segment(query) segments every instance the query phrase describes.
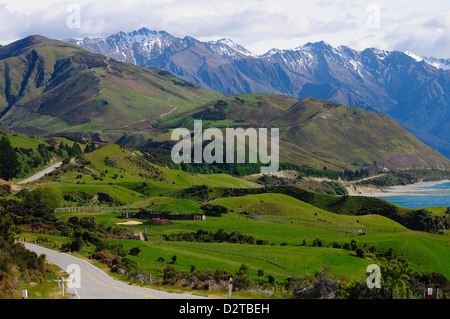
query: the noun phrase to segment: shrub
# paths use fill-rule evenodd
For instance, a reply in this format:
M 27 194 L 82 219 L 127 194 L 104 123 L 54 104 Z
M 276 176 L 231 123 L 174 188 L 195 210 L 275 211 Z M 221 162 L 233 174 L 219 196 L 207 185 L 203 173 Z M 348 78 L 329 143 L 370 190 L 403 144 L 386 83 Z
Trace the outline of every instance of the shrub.
M 313 241 L 313 247 L 322 247 L 323 245 L 323 244 L 322 240 L 321 240 L 317 238 Z
M 141 249 L 138 247 L 134 247 L 129 250 L 129 255 L 137 256 L 138 255 L 141 253 Z
M 25 203 L 30 204 L 41 205 L 46 207 L 50 209 L 54 209 L 61 206 L 63 199 L 62 194 L 59 190 L 54 187 L 50 185 L 45 185 L 36 188 L 26 194 Z
M 366 257 L 365 256 L 365 253 L 363 249 L 359 248 L 357 248 L 356 251 L 356 256 L 362 258 Z
M 221 217 L 221 215 L 229 212 L 229 209 L 226 207 L 220 205 L 206 204 L 202 206 L 201 207 L 201 208 L 205 213 L 208 216 L 217 217 Z
M 83 245 L 83 240 L 82 242 L 81 238 L 77 238 L 73 240 L 70 246 L 71 251 L 74 252 L 81 252 Z

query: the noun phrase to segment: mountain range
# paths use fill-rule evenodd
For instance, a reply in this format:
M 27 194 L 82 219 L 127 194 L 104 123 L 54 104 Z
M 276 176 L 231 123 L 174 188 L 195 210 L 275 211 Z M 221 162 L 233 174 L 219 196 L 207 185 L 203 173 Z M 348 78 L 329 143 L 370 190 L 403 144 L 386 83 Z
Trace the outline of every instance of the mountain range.
M 203 89 L 194 84 L 180 79 L 165 71 L 137 66 L 120 62 L 105 56 L 93 53 L 65 42 L 50 39 L 40 36 L 31 36 L 0 48 L 0 121 L 1 125 L 23 133 L 44 135 L 54 133 L 63 134 L 67 132 L 94 135 L 107 128 L 113 135 L 116 130 L 125 130 L 129 124 L 151 125 L 175 108 L 182 110 L 202 104 L 223 95 L 217 92 Z
M 300 100 L 283 94 L 256 93 L 224 95 L 219 92 L 202 88 L 196 84 L 177 77 L 167 71 L 118 61 L 105 55 L 94 53 L 69 43 L 38 36 L 30 36 L 0 48 L 0 125 L 16 132 L 44 136 L 72 136 L 131 146 L 143 147 L 160 143 L 171 142 L 171 132 L 174 128 L 183 127 L 191 129 L 194 119 L 202 119 L 205 127 L 216 127 L 222 129 L 229 127 L 275 127 L 280 129 L 280 160 L 304 166 L 321 169 L 325 167 L 337 170 L 370 167 L 376 162 L 378 168 L 397 169 L 429 168 L 446 169 L 450 167 L 450 160 L 424 144 L 385 114 L 309 97 Z M 250 53 L 236 45 L 235 54 L 222 53 L 231 60 L 242 61 L 242 56 Z M 223 40 L 208 44 L 217 48 L 231 48 L 228 41 Z
M 411 52 L 389 51 L 372 48 L 359 51 L 343 46 L 335 48 L 325 42 L 309 43 L 290 50 L 273 49 L 262 55 L 256 55 L 229 39 L 203 42 L 191 37 L 178 38 L 163 31 L 153 31 L 144 28 L 128 33 L 120 32 L 104 38 L 65 39 L 65 41 L 117 60 L 137 65 L 165 70 L 187 81 L 193 82 L 205 89 L 214 90 L 226 95 L 245 93 L 263 93 L 282 94 L 299 99 L 311 96 L 317 99 L 325 100 L 387 114 L 425 143 L 450 158 L 450 69 L 450 60 L 416 56 Z

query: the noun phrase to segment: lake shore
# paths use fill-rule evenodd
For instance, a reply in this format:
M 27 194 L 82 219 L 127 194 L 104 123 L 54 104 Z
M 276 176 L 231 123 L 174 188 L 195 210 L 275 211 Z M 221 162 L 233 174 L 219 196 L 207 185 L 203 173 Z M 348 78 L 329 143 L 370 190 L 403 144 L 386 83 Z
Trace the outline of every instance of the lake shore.
M 436 190 L 432 188 L 428 189 L 426 187 L 433 186 L 450 182 L 450 180 L 440 180 L 442 181 L 437 181 L 421 182 L 413 184 L 405 185 L 401 185 L 384 188 L 383 189 L 374 187 L 365 187 L 353 185 L 346 188 L 348 192 L 350 196 L 382 197 L 397 196 L 422 196 L 436 192 Z

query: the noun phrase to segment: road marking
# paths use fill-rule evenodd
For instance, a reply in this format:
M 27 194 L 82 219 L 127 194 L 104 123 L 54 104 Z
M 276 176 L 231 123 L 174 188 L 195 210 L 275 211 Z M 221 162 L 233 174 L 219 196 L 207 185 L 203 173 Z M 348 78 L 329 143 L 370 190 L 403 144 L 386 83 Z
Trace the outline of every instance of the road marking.
M 81 267 L 80 266 L 81 270 L 82 270 L 98 283 L 104 286 L 116 289 L 122 291 L 130 293 L 140 294 L 145 296 L 148 297 L 156 299 L 163 299 L 153 296 L 152 295 L 140 292 L 127 290 L 114 286 L 106 284 L 102 282 L 97 279 L 87 271 Z

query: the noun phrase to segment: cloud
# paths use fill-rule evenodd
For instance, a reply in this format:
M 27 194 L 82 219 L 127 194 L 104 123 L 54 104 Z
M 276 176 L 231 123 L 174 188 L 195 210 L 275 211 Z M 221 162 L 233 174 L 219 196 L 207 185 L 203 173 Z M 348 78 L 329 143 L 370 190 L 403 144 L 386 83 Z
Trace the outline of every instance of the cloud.
M 446 5 L 440 0 L 416 1 L 399 0 L 394 2 L 389 0 L 366 1 L 346 0 L 323 0 L 319 1 L 275 0 L 145 0 L 110 1 L 104 0 L 0 0 L 0 43 L 4 44 L 31 34 L 37 34 L 58 39 L 100 36 L 104 37 L 120 31 L 129 32 L 144 27 L 156 30 L 163 30 L 179 37 L 192 36 L 200 40 L 214 40 L 225 37 L 230 38 L 256 53 L 263 53 L 272 48 L 291 49 L 307 42 L 326 41 L 333 45 L 354 45 L 356 50 L 367 47 L 377 47 L 390 50 L 397 49 L 408 50 L 421 54 L 446 56 L 450 45 L 448 37 L 450 15 L 443 9 Z M 372 3 L 378 3 L 381 11 L 381 29 L 371 29 L 367 27 L 368 7 Z M 79 5 L 80 21 L 79 27 L 70 27 L 66 21 L 75 13 L 68 8 Z
M 384 39 L 391 46 L 401 50 L 414 52 L 416 54 L 424 56 L 432 56 L 440 58 L 450 58 L 450 10 L 439 14 L 429 19 L 422 22 L 411 22 L 405 21 L 405 23 L 397 25 L 392 31 L 385 35 Z

